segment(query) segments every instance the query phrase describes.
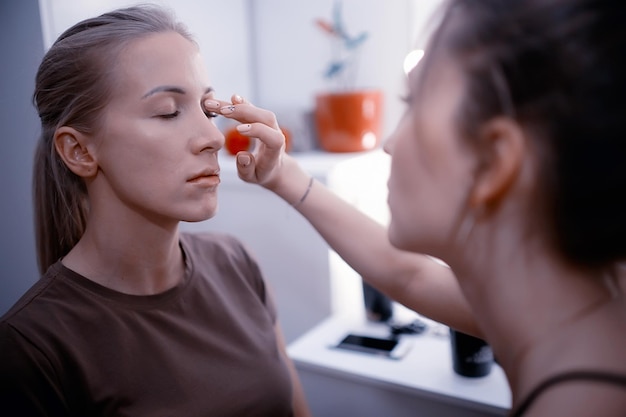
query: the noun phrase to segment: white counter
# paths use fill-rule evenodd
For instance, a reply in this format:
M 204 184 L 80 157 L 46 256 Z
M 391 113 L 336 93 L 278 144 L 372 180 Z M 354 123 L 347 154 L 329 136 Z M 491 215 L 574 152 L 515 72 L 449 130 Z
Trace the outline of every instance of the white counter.
M 413 346 L 404 358 L 397 360 L 361 353 L 328 348 L 349 332 L 378 336 L 388 336 L 388 326 L 368 322 L 358 317 L 330 317 L 289 345 L 288 350 L 298 369 L 314 415 L 320 417 L 344 416 L 377 417 L 430 416 L 503 416 L 507 414 L 511 400 L 510 391 L 502 369 L 495 364 L 489 376 L 478 378 L 467 378 L 455 374 L 452 368 L 449 338 L 445 327 L 437 324 L 429 326 L 430 330 L 421 335 L 401 336 L 410 340 Z

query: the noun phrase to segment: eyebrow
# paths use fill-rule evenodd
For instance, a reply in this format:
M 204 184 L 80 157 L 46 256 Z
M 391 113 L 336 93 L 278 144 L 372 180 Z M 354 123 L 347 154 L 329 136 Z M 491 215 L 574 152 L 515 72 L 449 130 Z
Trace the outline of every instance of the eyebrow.
M 165 85 L 163 86 L 159 86 L 154 88 L 142 96 L 142 100 L 143 99 L 147 98 L 157 93 L 162 92 L 167 92 L 185 95 L 187 93 L 183 88 L 172 86 Z M 205 89 L 203 95 L 209 94 L 214 91 L 213 87 L 209 87 Z

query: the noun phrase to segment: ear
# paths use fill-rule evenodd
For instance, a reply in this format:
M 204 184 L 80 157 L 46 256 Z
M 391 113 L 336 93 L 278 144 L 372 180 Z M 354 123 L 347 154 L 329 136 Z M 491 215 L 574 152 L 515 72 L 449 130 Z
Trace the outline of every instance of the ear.
M 90 151 L 87 145 L 87 139 L 86 135 L 69 126 L 62 126 L 55 131 L 54 139 L 55 147 L 57 152 L 66 165 L 72 172 L 81 177 L 86 178 L 94 176 L 97 172 L 98 167 L 96 160 Z
M 508 118 L 497 118 L 488 122 L 481 130 L 480 136 L 481 149 L 484 153 L 485 158 L 477 174 L 476 182 L 469 203 L 474 207 L 492 207 L 498 204 L 514 185 L 519 176 L 526 151 L 525 135 L 518 123 Z

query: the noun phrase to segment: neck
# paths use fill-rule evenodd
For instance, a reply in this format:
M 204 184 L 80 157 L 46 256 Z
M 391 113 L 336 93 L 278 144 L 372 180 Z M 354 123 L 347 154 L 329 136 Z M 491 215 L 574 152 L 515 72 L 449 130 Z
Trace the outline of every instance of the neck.
M 65 266 L 101 285 L 123 293 L 137 295 L 149 295 L 159 293 L 171 288 L 178 284 L 184 276 L 184 264 L 183 255 L 179 245 L 178 224 L 166 228 L 142 221 L 97 221 L 90 219 L 87 223 L 86 231 L 77 244 L 62 261 Z
M 585 317 L 610 301 L 611 296 L 602 279 L 591 272 L 582 271 L 565 264 L 560 258 L 544 245 L 506 244 L 500 232 L 500 242 L 496 237 L 488 251 L 483 247 L 468 260 L 455 262 L 451 265 L 457 274 L 462 289 L 475 314 L 478 324 L 494 351 L 499 363 L 505 370 L 513 393 L 514 399 L 537 383 L 541 374 L 550 374 L 550 367 L 559 356 L 558 351 L 568 348 L 561 335 Z M 467 247 L 477 248 L 469 241 Z

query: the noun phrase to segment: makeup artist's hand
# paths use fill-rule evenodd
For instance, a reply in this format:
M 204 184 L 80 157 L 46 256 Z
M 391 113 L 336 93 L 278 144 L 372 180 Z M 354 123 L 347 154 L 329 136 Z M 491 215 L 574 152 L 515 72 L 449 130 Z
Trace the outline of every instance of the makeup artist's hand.
M 285 153 L 285 137 L 279 126 L 275 115 L 271 111 L 256 107 L 238 95 L 232 95 L 230 103 L 213 99 L 206 100 L 204 104 L 207 111 L 215 112 L 242 123 L 235 128 L 243 135 L 259 139 L 253 151 L 239 151 L 236 156 L 236 162 L 239 176 L 244 181 L 258 184 L 267 188 L 273 189 L 278 178 Z
M 232 95 L 230 103 L 211 99 L 204 102 L 207 111 L 219 113 L 228 118 L 236 120 L 242 124 L 236 127 L 242 135 L 259 139 L 253 152 L 243 151 L 237 152 L 236 161 L 239 177 L 246 182 L 258 184 L 275 193 L 294 206 L 299 206 L 302 201 L 302 196 L 307 194 L 312 185 L 312 177 L 300 167 L 296 160 L 285 152 L 285 137 L 278 124 L 276 117 L 273 112 L 256 107 L 237 95 Z

